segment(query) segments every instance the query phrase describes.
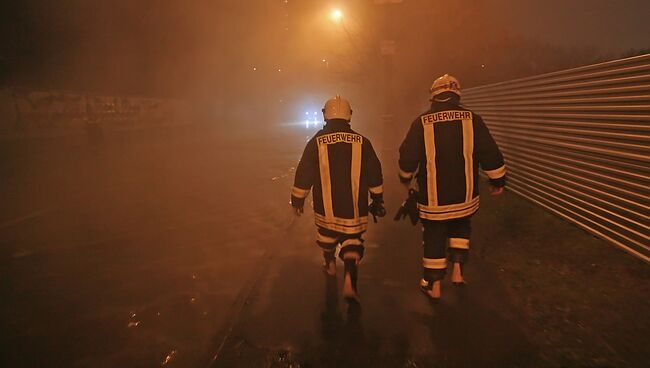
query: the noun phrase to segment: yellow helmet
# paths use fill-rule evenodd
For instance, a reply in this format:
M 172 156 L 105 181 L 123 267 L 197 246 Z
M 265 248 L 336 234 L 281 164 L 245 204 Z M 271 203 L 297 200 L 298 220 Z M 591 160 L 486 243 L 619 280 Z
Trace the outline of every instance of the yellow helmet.
M 445 92 L 450 92 L 454 93 L 459 96 L 461 96 L 460 85 L 459 81 L 454 77 L 448 74 L 445 74 L 434 81 L 430 89 L 430 100 L 433 100 L 435 96 Z
M 340 97 L 340 95 L 336 95 L 336 96 L 327 100 L 322 110 L 324 116 L 324 120 L 327 121 L 333 119 L 342 119 L 350 122 L 352 112 L 350 104 L 346 99 Z

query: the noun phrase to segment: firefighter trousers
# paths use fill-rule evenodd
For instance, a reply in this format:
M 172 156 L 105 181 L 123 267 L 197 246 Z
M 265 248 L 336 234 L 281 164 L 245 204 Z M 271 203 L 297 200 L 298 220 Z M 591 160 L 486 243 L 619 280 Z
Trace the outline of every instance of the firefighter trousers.
M 339 258 L 344 259 L 346 253 L 356 253 L 358 260 L 362 259 L 364 252 L 363 239 L 362 237 L 363 233 L 347 234 L 342 233 L 320 227 L 318 227 L 317 240 L 316 242 L 323 251 L 324 256 L 327 260 L 335 258 L 334 254 L 338 245 L 340 245 Z
M 470 216 L 456 219 L 440 221 L 436 221 L 421 219 L 423 226 L 423 279 L 431 283 L 435 281 L 440 280 L 445 276 L 448 260 L 452 262 L 458 262 L 462 265 L 467 261 L 469 250 L 469 242 L 471 231 L 471 227 Z

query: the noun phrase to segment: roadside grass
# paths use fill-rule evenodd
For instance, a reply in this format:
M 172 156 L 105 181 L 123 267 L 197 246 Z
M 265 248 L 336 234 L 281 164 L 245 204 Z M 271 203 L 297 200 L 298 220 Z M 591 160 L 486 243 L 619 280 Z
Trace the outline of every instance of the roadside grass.
M 520 317 L 530 339 L 539 349 L 541 360 L 538 366 L 572 367 L 645 367 L 650 350 L 650 265 L 540 208 L 511 192 L 507 192 L 500 198 L 490 198 L 484 185 L 482 189 L 482 207 L 473 224 L 474 253 L 499 270 L 499 277 L 506 287 L 514 303 L 522 313 Z

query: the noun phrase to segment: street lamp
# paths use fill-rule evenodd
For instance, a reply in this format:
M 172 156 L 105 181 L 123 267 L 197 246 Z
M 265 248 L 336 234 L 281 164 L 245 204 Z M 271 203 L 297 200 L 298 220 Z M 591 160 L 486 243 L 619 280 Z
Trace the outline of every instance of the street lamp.
M 339 25 L 344 32 L 347 36 L 355 51 L 358 51 L 359 49 L 353 37 L 343 21 L 344 21 L 344 15 L 342 9 L 336 8 L 331 11 L 329 16 L 331 21 Z
M 343 17 L 343 12 L 339 9 L 334 9 L 330 14 L 330 19 L 336 23 L 340 23 L 342 21 Z

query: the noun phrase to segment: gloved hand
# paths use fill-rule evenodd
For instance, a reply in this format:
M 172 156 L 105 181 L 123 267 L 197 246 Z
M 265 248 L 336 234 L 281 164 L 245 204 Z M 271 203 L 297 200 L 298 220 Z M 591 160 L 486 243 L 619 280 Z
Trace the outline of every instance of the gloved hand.
M 407 199 L 403 202 L 394 218 L 394 221 L 398 221 L 407 217 L 408 215 L 413 226 L 418 223 L 419 217 L 419 212 L 417 206 L 417 201 L 418 193 L 415 189 L 410 189 Z
M 304 199 L 298 199 L 294 197 L 291 198 L 290 204 L 292 207 L 295 216 L 301 216 L 304 212 Z
M 304 213 L 304 208 L 302 207 L 292 207 L 295 215 L 299 217 L 300 216 Z
M 504 186 L 499 187 L 490 185 L 490 195 L 493 196 L 498 196 L 504 193 Z
M 383 217 L 386 215 L 386 211 L 384 206 L 383 205 L 383 200 L 381 199 L 373 199 L 371 203 L 369 204 L 368 209 L 369 213 L 371 213 L 373 217 L 374 222 L 377 223 L 377 217 Z

